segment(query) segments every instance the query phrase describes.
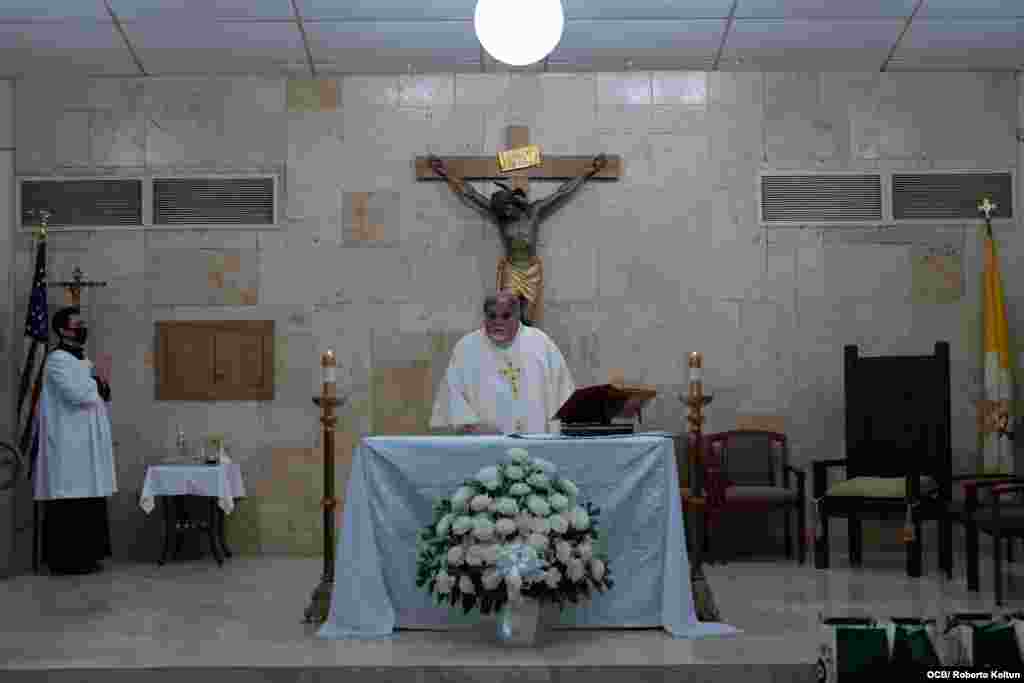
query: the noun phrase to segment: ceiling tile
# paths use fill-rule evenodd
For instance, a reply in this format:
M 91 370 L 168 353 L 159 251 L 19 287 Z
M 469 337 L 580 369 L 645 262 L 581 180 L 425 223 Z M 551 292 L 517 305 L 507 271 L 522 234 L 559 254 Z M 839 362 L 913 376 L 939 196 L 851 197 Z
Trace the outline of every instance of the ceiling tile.
M 900 48 L 915 49 L 972 49 L 976 48 L 995 49 L 1024 50 L 1024 20 L 914 20 L 900 44 Z M 1018 62 L 1024 62 L 1023 53 Z
M 450 53 L 469 52 L 479 54 L 479 46 L 471 21 L 447 22 L 358 22 L 308 21 L 304 23 L 315 58 L 317 50 L 325 50 L 357 48 L 379 50 L 390 50 Z
M 472 20 L 475 7 L 475 0 L 433 0 L 426 2 L 419 0 L 346 0 L 342 2 L 338 0 L 298 0 L 297 4 L 303 19 L 324 20 L 357 20 L 420 21 L 434 19 L 453 19 Z
M 123 19 L 139 19 L 187 15 L 195 18 L 214 19 L 294 19 L 294 13 L 290 0 L 109 0 L 116 15 Z
M 156 20 L 141 20 L 124 24 L 125 33 L 135 48 L 142 54 L 148 49 L 239 49 L 253 51 L 302 49 L 302 37 L 294 22 L 270 22 L 190 21 L 183 17 Z
M 842 48 L 846 49 L 859 48 L 888 49 L 895 43 L 905 23 L 897 19 L 858 20 L 838 21 L 791 19 L 784 20 L 762 19 L 737 19 L 726 41 L 726 49 Z
M 737 17 L 781 18 L 786 17 L 827 18 L 841 18 L 850 19 L 857 18 L 908 17 L 912 12 L 916 0 L 739 0 L 736 12 Z
M 925 0 L 916 18 L 962 17 L 967 18 L 1006 17 L 1024 17 L 1024 4 L 1018 0 Z
M 71 49 L 125 49 L 124 44 L 111 21 L 103 21 L 83 19 L 57 22 L 45 22 L 0 24 L 0 48 L 43 50 L 58 49 L 65 51 Z
M 679 49 L 716 49 L 720 43 L 725 24 L 721 19 L 674 21 L 593 21 L 585 20 L 567 22 L 559 48 L 566 51 L 604 49 L 644 52 L 650 50 Z
M 34 0 L 3 0 L 0 4 L 0 20 L 55 19 L 109 19 L 109 15 L 106 10 L 102 0 Z

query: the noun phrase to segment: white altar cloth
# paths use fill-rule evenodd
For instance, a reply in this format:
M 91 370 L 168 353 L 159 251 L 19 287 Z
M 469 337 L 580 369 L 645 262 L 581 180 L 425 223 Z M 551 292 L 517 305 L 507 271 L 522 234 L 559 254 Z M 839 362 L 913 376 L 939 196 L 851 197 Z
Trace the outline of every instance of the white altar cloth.
M 559 627 L 663 628 L 676 637 L 695 638 L 735 634 L 738 630 L 726 624 L 699 622 L 695 614 L 673 441 L 667 437 L 638 435 L 629 437 L 566 439 L 537 439 L 496 436 L 467 437 L 372 437 L 362 439 L 354 454 L 336 557 L 335 580 L 329 617 L 317 634 L 324 639 L 385 638 L 400 628 L 448 628 L 468 622 L 460 610 L 435 606 L 427 593 L 415 586 L 417 532 L 432 521 L 432 507 L 436 497 L 452 494 L 461 483 L 483 467 L 507 461 L 506 449 L 519 446 L 559 467 L 560 472 L 577 483 L 582 501 L 590 501 L 601 510 L 599 522 L 615 585 L 610 591 L 562 613 Z

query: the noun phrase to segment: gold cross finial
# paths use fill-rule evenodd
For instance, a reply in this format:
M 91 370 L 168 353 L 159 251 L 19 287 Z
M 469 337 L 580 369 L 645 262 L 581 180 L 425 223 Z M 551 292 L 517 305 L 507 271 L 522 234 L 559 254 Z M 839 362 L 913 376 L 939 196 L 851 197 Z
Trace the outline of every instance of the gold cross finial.
M 979 211 L 984 213 L 986 220 L 990 219 L 991 213 L 997 209 L 998 205 L 992 202 L 990 196 L 985 196 L 982 201 L 977 207 Z
M 47 209 L 36 209 L 31 211 L 31 215 L 38 217 L 40 221 L 33 232 L 36 239 L 41 241 L 47 238 L 48 219 L 53 213 Z

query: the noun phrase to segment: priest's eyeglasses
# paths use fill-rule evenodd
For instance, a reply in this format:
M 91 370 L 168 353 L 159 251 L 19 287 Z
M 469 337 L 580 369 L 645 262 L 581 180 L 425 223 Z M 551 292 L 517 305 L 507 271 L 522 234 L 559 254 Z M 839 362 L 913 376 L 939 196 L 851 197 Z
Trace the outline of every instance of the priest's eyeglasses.
M 510 320 L 514 318 L 513 314 L 506 312 L 500 315 L 493 311 L 485 313 L 485 316 L 488 321 L 495 321 L 499 319 L 506 321 Z

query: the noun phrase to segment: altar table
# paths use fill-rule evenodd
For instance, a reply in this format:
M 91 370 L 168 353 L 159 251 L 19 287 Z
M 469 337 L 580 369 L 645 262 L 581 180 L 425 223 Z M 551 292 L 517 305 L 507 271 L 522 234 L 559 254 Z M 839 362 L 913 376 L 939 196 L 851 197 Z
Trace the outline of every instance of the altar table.
M 438 497 L 450 494 L 484 467 L 507 461 L 507 448 L 524 447 L 530 455 L 551 461 L 580 488 L 580 502 L 592 502 L 599 510 L 600 549 L 607 553 L 615 584 L 612 590 L 563 611 L 557 627 L 663 628 L 676 637 L 690 638 L 734 634 L 737 630 L 725 624 L 698 622 L 694 609 L 673 441 L 668 437 L 638 435 L 626 437 L 536 439 L 495 436 L 407 437 L 368 437 L 361 440 L 354 453 L 337 550 L 334 587 L 329 616 L 317 635 L 329 639 L 388 637 L 395 629 L 446 628 L 471 624 L 481 619 L 477 611 L 466 617 L 460 608 L 437 607 L 425 590 L 415 587 L 418 531 L 433 520 L 432 506 Z

